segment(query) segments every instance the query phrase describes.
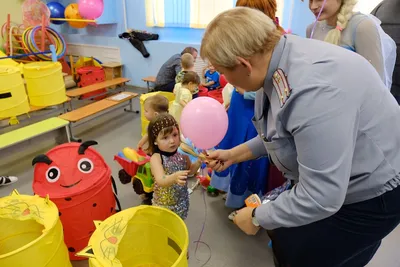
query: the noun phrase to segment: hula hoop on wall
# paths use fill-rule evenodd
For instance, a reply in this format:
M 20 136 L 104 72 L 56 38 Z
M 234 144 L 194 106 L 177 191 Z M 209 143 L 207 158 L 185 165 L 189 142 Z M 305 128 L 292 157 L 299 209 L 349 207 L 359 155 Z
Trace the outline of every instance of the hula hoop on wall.
M 38 32 L 43 27 L 39 26 L 31 27 L 25 30 L 22 35 L 22 41 L 24 45 L 31 53 L 45 52 L 40 50 L 35 40 L 35 38 Z M 46 27 L 46 31 L 48 32 L 50 40 L 55 46 L 56 50 L 57 59 L 63 58 L 66 52 L 67 45 L 63 37 L 56 31 L 50 27 Z M 36 54 L 36 58 L 37 57 L 42 60 L 51 60 L 52 58 L 50 53 L 45 54 Z

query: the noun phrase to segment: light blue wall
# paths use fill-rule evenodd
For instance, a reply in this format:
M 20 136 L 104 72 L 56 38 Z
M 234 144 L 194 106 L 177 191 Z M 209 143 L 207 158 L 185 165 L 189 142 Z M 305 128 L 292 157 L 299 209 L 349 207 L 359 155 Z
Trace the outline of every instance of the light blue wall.
M 122 40 L 118 38 L 118 34 L 124 31 L 122 0 L 115 1 L 118 18 L 118 24 L 102 25 L 95 27 L 90 26 L 83 29 L 74 29 L 65 24 L 60 27 L 63 34 L 67 42 L 119 47 L 121 51 L 121 56 L 125 71 L 125 77 L 130 78 L 132 85 L 146 87 L 145 83 L 141 81 L 141 78 L 152 75 L 156 75 L 161 65 L 172 55 L 180 52 L 187 46 L 192 46 L 199 48 L 201 40 L 204 30 L 184 28 L 147 28 L 145 16 L 145 0 L 126 0 L 127 7 L 127 20 L 128 28 L 132 28 L 142 30 L 146 30 L 153 33 L 158 33 L 161 38 L 157 41 L 144 42 L 146 47 L 151 56 L 146 59 L 126 40 Z M 308 0 L 305 4 L 299 0 L 295 0 L 294 12 L 292 27 L 293 33 L 304 36 L 306 26 L 312 22 L 313 18 L 311 13 L 308 9 Z M 291 0 L 285 0 L 284 18 L 282 24 L 286 28 L 288 24 L 288 19 Z M 73 2 L 70 0 L 60 0 L 64 5 Z

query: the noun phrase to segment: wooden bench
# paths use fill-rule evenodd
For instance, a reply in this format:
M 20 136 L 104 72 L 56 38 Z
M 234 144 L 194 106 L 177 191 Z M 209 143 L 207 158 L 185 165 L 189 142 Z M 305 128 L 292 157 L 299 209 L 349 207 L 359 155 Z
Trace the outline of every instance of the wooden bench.
M 143 81 L 147 83 L 147 89 L 149 93 L 151 90 L 150 83 L 155 83 L 156 81 L 156 77 L 152 76 L 147 76 L 149 77 L 142 78 L 142 82 Z
M 106 81 L 94 84 L 80 88 L 68 90 L 67 93 L 66 93 L 68 97 L 75 98 L 82 96 L 82 95 L 106 88 L 110 88 L 114 86 L 123 84 L 130 81 L 130 79 L 124 78 L 117 78 L 110 80 L 106 80 Z
M 0 150 L 22 142 L 52 131 L 60 130 L 61 134 L 57 139 L 57 143 L 61 143 L 70 142 L 70 138 L 68 128 L 69 122 L 60 118 L 53 117 L 15 130 L 8 132 L 4 134 L 0 135 Z
M 120 104 L 125 102 L 129 102 L 128 104 L 130 108 L 128 109 L 123 109 L 128 112 L 132 112 L 139 113 L 139 111 L 133 111 L 132 106 L 132 99 L 137 98 L 138 94 L 130 92 L 121 92 L 121 93 L 111 96 L 107 98 L 90 104 L 74 110 L 61 115 L 58 117 L 64 120 L 68 121 L 72 123 L 76 123 L 82 120 L 92 116 L 103 111 L 107 110 Z M 68 127 L 70 136 L 72 141 L 80 141 L 74 137 L 72 131 L 72 127 L 70 124 Z

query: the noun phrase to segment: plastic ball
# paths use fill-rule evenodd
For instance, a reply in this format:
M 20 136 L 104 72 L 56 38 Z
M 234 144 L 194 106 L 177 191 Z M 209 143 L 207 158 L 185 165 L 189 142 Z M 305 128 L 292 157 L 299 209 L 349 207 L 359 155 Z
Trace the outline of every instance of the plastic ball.
M 49 2 L 47 5 L 50 11 L 50 18 L 64 19 L 65 18 L 64 14 L 65 10 L 65 7 L 61 4 L 57 2 Z M 60 25 L 61 24 L 65 23 L 65 21 L 50 21 L 54 24 Z
M 80 15 L 78 7 L 78 4 L 74 3 L 69 5 L 68 5 L 66 9 L 65 10 L 65 18 L 70 19 L 82 19 L 84 18 Z M 69 25 L 74 28 L 83 28 L 87 26 L 89 24 L 86 22 L 68 21 Z

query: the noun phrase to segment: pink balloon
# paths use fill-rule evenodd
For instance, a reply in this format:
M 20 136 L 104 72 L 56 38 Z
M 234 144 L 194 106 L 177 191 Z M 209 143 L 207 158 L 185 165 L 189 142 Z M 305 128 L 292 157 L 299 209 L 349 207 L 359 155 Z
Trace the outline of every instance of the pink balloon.
M 181 127 L 183 135 L 191 140 L 196 147 L 202 149 L 209 149 L 219 144 L 226 134 L 228 127 L 228 117 L 225 109 L 221 103 L 214 99 L 209 97 L 199 97 L 189 102 L 183 110 L 180 120 Z
M 101 16 L 103 12 L 104 6 L 103 0 L 79 0 L 78 3 L 78 8 L 80 15 L 86 19 L 96 19 Z

